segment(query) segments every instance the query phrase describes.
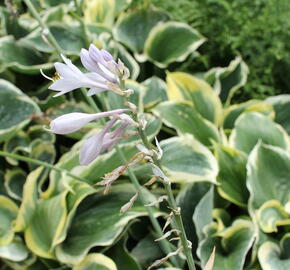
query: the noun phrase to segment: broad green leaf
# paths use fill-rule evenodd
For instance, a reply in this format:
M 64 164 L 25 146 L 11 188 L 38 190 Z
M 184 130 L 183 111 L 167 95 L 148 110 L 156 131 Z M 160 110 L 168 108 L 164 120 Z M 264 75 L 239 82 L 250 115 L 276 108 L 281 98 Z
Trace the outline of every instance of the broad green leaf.
M 109 194 L 105 196 L 101 193 L 90 196 L 79 205 L 77 212 L 73 218 L 65 241 L 56 247 L 56 255 L 59 261 L 65 263 L 76 264 L 83 260 L 90 248 L 97 246 L 108 246 L 115 242 L 116 240 L 132 220 L 138 217 L 147 215 L 146 209 L 145 209 L 138 199 L 134 204 L 133 207 L 124 214 L 120 216 L 120 209 L 136 192 L 132 186 L 128 184 L 122 184 L 124 185 L 113 186 L 111 189 Z M 149 194 L 147 196 L 148 200 L 153 200 L 156 199 L 150 196 L 153 196 Z M 156 216 L 158 213 L 154 209 Z
M 84 3 L 84 19 L 86 23 L 96 23 L 94 22 L 102 23 L 109 26 L 112 26 L 113 24 L 115 12 L 115 0 L 99 0 L 95 1 L 85 0 Z
M 22 202 L 20 208 L 18 212 L 17 218 L 15 222 L 14 229 L 17 232 L 24 231 L 24 230 L 29 223 L 32 216 L 35 210 L 38 196 L 37 189 L 37 182 L 39 179 L 43 171 L 43 167 L 40 167 L 35 170 L 29 173 L 29 174 L 24 185 L 23 190 Z
M 181 72 L 176 72 L 172 73 L 168 73 L 166 79 L 167 80 L 168 96 L 169 100 L 178 101 L 186 101 L 192 102 L 193 106 L 200 115 L 206 119 L 216 124 L 220 123 L 222 116 L 222 107 L 221 102 L 216 94 L 209 84 L 202 80 L 189 74 Z
M 86 48 L 81 27 L 73 25 L 65 25 L 59 22 L 54 22 L 49 24 L 49 28 L 52 34 L 56 40 L 58 44 L 64 53 L 68 55 L 79 55 L 81 48 Z M 55 50 L 48 44 L 43 40 L 42 35 L 42 31 L 39 29 L 37 29 L 24 38 L 23 39 L 24 43 L 39 51 L 47 53 L 53 53 Z
M 290 269 L 290 258 L 283 258 L 282 255 L 282 251 L 280 247 L 276 244 L 272 242 L 265 242 L 259 249 L 258 255 L 259 261 L 261 265 L 263 270 L 286 270 Z M 286 254 L 289 253 L 289 249 L 284 251 Z
M 286 205 L 289 199 L 290 180 L 288 182 L 288 177 L 290 174 L 290 153 L 278 147 L 258 143 L 249 156 L 247 167 L 247 186 L 250 192 L 250 200 L 255 210 L 258 209 L 266 202 L 270 200 L 278 200 L 282 205 Z
M 1 38 L 0 39 L 0 73 L 7 68 L 11 68 L 16 71 L 23 73 L 39 73 L 39 69 L 49 69 L 54 65 L 51 63 L 47 63 L 45 57 L 35 50 L 30 47 L 24 42 L 20 40 L 16 42 L 12 36 L 6 36 Z
M 110 247 L 109 251 L 105 253 L 115 262 L 118 269 L 120 269 L 141 270 L 140 261 L 135 259 L 127 249 L 126 245 L 127 239 L 129 237 L 125 237 L 125 239 L 123 238 L 116 244 L 111 248 Z M 152 250 L 150 250 L 151 255 L 152 254 Z M 155 245 L 156 247 L 156 242 Z
M 26 174 L 22 169 L 18 168 L 10 170 L 8 170 L 6 171 L 5 176 L 5 187 L 8 195 L 12 198 L 21 201 L 22 199 L 23 186 L 26 180 Z
M 284 127 L 284 128 L 290 135 L 290 120 L 289 116 L 290 112 L 290 95 L 280 95 L 276 96 L 270 97 L 266 99 L 266 102 L 270 104 L 274 107 L 275 113 L 275 121 Z
M 175 128 L 179 133 L 183 134 L 187 133 L 191 134 L 198 140 L 205 145 L 210 146 L 214 140 L 217 142 L 220 140 L 218 130 L 213 123 L 203 118 L 193 107 L 191 103 L 185 102 L 167 101 L 160 104 L 153 110 L 163 121 L 166 125 L 172 128 Z
M 22 128 L 30 122 L 30 117 L 35 114 L 38 114 L 40 111 L 37 105 L 27 96 L 22 93 L 19 89 L 9 82 L 4 80 L 0 80 L 0 142 L 6 140 L 10 138 Z
M 289 232 L 285 234 L 280 241 L 280 244 L 283 254 L 282 254 L 284 258 L 290 259 L 289 249 L 290 247 L 290 234 Z
M 258 142 L 258 141 L 275 146 L 279 146 L 283 149 L 289 149 L 289 139 L 288 135 L 281 126 L 275 123 L 269 118 L 260 113 L 254 112 L 242 114 L 235 122 L 235 127 L 230 136 L 230 143 L 231 147 L 236 148 L 248 154 L 254 147 Z
M 169 15 L 163 11 L 152 7 L 146 7 L 135 10 L 126 12 L 121 16 L 119 17 L 115 26 L 114 33 L 116 39 L 121 42 L 134 52 L 138 54 L 142 54 L 144 49 L 144 45 L 147 38 L 149 34 L 153 27 L 159 23 L 169 21 Z
M 6 196 L 0 195 L 0 221 L 1 219 L 0 228 L 0 246 L 5 245 L 7 245 L 12 242 L 14 235 L 13 226 L 13 222 L 15 221 L 17 214 L 18 210 L 18 206 L 10 199 Z
M 216 227 L 212 223 L 211 227 L 207 227 L 207 234 L 205 239 L 201 243 L 200 241 L 199 252 L 202 266 L 204 267 L 207 261 L 211 254 L 214 247 L 216 247 L 216 251 L 213 270 L 243 270 L 245 262 L 246 257 L 253 243 L 254 239 L 254 228 L 251 222 L 247 220 L 240 219 L 235 221 L 232 225 L 223 231 L 217 234 Z
M 164 101 L 168 100 L 167 95 L 167 87 L 165 82 L 161 79 L 155 76 L 154 76 L 142 82 L 142 85 L 145 86 L 145 91 L 143 99 L 143 102 L 145 109 L 149 109 L 161 102 Z
M 258 112 L 270 117 L 270 118 L 274 118 L 275 113 L 272 106 L 265 102 L 266 101 L 256 100 L 250 100 L 248 101 L 240 104 L 236 104 L 229 107 L 224 111 L 225 116 L 224 117 L 224 122 L 223 124 L 224 128 L 228 129 L 232 129 L 234 126 L 236 120 L 242 113 L 247 112 Z
M 218 181 L 220 184 L 218 187 L 218 192 L 222 197 L 239 206 L 246 207 L 249 196 L 249 193 L 246 187 L 246 172 L 247 156 L 242 152 L 236 149 L 225 146 L 219 144 L 215 144 L 215 155 L 218 162 L 219 168 Z
M 8 259 L 8 260 L 17 262 L 25 260 L 28 256 L 29 251 L 28 251 L 21 238 L 19 237 L 15 237 L 13 240 L 13 241 L 6 245 L 0 245 L 0 258 L 4 259 Z
M 177 182 L 188 183 L 196 181 L 209 181 L 215 183 L 218 172 L 218 168 L 217 163 L 213 155 L 206 147 L 196 140 L 193 136 L 189 134 L 184 135 L 179 137 L 173 137 L 169 139 L 161 141 L 161 146 L 163 150 L 163 156 L 161 162 L 163 168 L 165 172 L 173 182 Z
M 246 84 L 248 74 L 249 70 L 246 64 L 239 55 L 238 57 L 232 61 L 230 63 L 228 67 L 221 68 L 221 67 L 210 69 L 205 75 L 206 80 L 212 85 L 213 85 L 215 90 L 218 94 L 223 102 L 229 103 L 232 97 L 237 90 Z
M 270 200 L 266 202 L 258 209 L 257 216 L 260 227 L 264 232 L 269 233 L 277 232 L 278 230 L 277 226 L 281 226 L 290 225 L 290 214 L 286 212 L 286 211 L 279 201 L 274 200 Z
M 159 24 L 153 28 L 150 32 L 148 37 L 145 42 L 144 51 L 147 58 L 159 67 L 163 68 L 167 67 L 170 63 L 177 62 L 181 62 L 185 60 L 188 55 L 196 51 L 199 46 L 205 42 L 205 38 L 194 29 L 188 25 L 184 23 L 171 21 L 165 23 Z
M 196 229 L 193 220 L 193 215 L 197 206 L 201 200 L 208 191 L 210 187 L 210 184 L 205 182 L 198 182 L 196 183 L 191 183 L 186 185 L 179 193 L 177 197 L 177 202 L 178 206 L 182 209 L 181 214 L 188 241 L 189 239 L 192 243 L 192 250 L 194 254 L 197 248 L 198 241 Z M 204 220 L 205 215 L 204 213 L 202 217 Z M 211 210 L 209 215 L 211 217 Z M 213 206 L 209 208 L 210 210 Z M 211 221 L 210 219 L 208 223 Z
M 47 199 L 42 199 L 37 202 L 35 209 L 31 217 L 30 222 L 26 228 L 24 233 L 25 237 L 25 241 L 29 249 L 33 251 L 38 256 L 51 259 L 55 258 L 55 257 L 52 251 L 54 243 L 57 242 L 59 236 L 64 228 L 67 214 L 66 198 L 68 191 L 64 191 L 61 193 L 51 198 Z
M 117 270 L 116 264 L 115 264 L 113 260 L 106 256 L 100 253 L 90 253 L 77 265 L 76 265 L 71 269 L 74 270 Z
M 161 249 L 158 244 L 154 241 L 154 237 L 150 234 L 146 235 L 143 239 L 139 240 L 135 247 L 132 249 L 131 253 L 132 255 L 138 262 L 142 267 L 142 269 L 145 269 L 152 264 L 152 262 L 158 259 L 164 255 L 163 251 Z
M 205 237 L 205 233 L 204 231 L 205 227 L 211 223 L 213 219 L 212 217 L 212 213 L 214 205 L 214 190 L 212 186 L 203 196 L 198 203 L 194 211 L 193 217 L 193 221 L 195 226 L 196 234 L 198 238 L 199 242 Z

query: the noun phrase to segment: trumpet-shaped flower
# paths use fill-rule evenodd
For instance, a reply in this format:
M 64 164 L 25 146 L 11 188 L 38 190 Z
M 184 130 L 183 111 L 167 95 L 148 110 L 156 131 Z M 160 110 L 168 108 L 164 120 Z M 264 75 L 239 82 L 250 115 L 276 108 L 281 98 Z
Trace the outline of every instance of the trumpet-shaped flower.
M 102 112 L 94 114 L 80 113 L 78 112 L 66 114 L 56 118 L 50 124 L 50 129 L 53 133 L 60 134 L 66 134 L 74 132 L 78 130 L 84 126 L 91 121 L 101 118 L 107 117 L 111 116 L 122 115 L 123 113 L 128 111 L 128 109 L 117 109 L 115 110 L 108 111 L 106 112 Z
M 77 68 L 67 57 L 61 56 L 66 64 L 57 62 L 54 64 L 58 75 L 59 79 L 54 81 L 52 85 L 50 85 L 49 89 L 59 91 L 54 97 L 62 95 L 75 89 L 82 87 L 90 88 L 91 91 L 98 92 L 113 90 L 106 82 L 106 81 L 103 77 L 96 73 L 84 73 Z
M 124 130 L 129 124 L 130 123 L 126 122 L 122 124 L 112 132 L 109 132 L 110 128 L 115 124 L 118 119 L 117 118 L 113 118 L 110 122 L 108 122 L 101 132 L 93 136 L 86 140 L 86 141 L 82 147 L 80 153 L 80 164 L 83 165 L 87 165 L 97 158 L 97 156 L 101 153 L 112 148 L 116 143 L 122 139 L 122 136 L 120 136 Z

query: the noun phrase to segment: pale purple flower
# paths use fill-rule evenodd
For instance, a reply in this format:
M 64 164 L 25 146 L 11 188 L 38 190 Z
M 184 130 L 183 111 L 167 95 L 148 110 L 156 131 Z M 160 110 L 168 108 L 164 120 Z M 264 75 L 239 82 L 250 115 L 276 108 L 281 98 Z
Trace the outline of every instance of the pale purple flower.
M 118 142 L 122 139 L 121 135 L 125 129 L 129 124 L 127 121 L 123 123 L 117 128 L 114 131 L 110 132 L 109 131 L 116 122 L 118 120 L 116 117 L 109 121 L 105 126 L 102 131 L 86 140 L 80 151 L 80 164 L 83 165 L 87 165 L 97 158 L 97 156 L 101 153 L 107 150 L 109 150 Z
M 95 93 L 105 91 L 112 90 L 107 84 L 105 79 L 101 76 L 96 73 L 84 73 L 78 68 L 67 58 L 62 55 L 62 57 L 65 63 L 56 62 L 54 65 L 57 73 L 60 79 L 54 81 L 52 85 L 49 86 L 49 89 L 59 91 L 54 97 L 62 95 L 75 89 L 82 87 L 90 88 L 90 91 L 94 91 Z
M 123 79 L 127 79 L 129 76 L 129 71 L 120 59 L 116 62 L 113 58 L 111 54 L 103 49 L 99 50 L 95 45 L 91 44 L 88 50 L 82 48 L 80 56 L 82 63 L 89 71 L 94 72 L 98 74 L 106 80 L 114 84 L 118 84 L 119 78 Z
M 74 132 L 78 130 L 84 126 L 91 121 L 101 118 L 112 116 L 121 115 L 125 114 L 124 113 L 130 111 L 127 109 L 115 109 L 117 110 L 112 110 L 110 111 L 97 113 L 93 114 L 83 113 L 76 112 L 63 115 L 53 120 L 50 124 L 50 129 L 53 133 L 60 134 L 66 134 Z M 128 119 L 130 119 L 130 116 L 128 116 Z

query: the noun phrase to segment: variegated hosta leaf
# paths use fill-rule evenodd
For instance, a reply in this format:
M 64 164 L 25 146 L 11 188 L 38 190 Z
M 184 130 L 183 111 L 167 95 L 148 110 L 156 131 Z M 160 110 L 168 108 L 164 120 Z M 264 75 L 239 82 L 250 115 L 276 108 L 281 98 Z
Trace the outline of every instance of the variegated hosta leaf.
M 260 140 L 264 143 L 271 145 L 278 146 L 284 149 L 289 150 L 289 139 L 288 135 L 281 126 L 275 123 L 269 118 L 260 113 L 254 112 L 242 114 L 235 122 L 235 127 L 230 136 L 230 145 L 234 148 L 236 148 L 248 154 Z
M 28 256 L 28 250 L 20 237 L 15 237 L 13 240 L 13 241 L 6 245 L 0 245 L 0 258 L 5 259 L 7 259 L 11 261 L 17 262 L 25 260 Z
M 18 206 L 9 198 L 5 196 L 1 195 L 0 196 L 0 246 L 5 245 L 7 245 L 12 242 L 14 235 L 13 226 L 13 222 L 15 221 L 18 211 Z
M 84 18 L 86 23 L 96 23 L 94 22 L 102 23 L 109 26 L 112 26 L 113 24 L 115 12 L 115 0 L 96 0 L 98 1 L 85 0 L 84 3 Z
M 12 198 L 21 201 L 22 199 L 23 186 L 26 180 L 26 174 L 22 169 L 18 168 L 17 169 L 7 170 L 5 174 L 5 187 L 8 195 Z
M 160 116 L 160 117 L 166 125 L 172 128 L 175 128 L 179 133 L 183 134 L 187 133 L 191 134 L 198 140 L 205 145 L 210 146 L 214 140 L 217 142 L 220 140 L 218 130 L 214 124 L 207 120 L 202 117 L 194 108 L 191 103 L 183 101 L 168 101 L 160 104 L 154 109 L 155 113 Z
M 114 34 L 116 39 L 121 42 L 134 52 L 138 54 L 142 54 L 144 49 L 144 45 L 147 38 L 149 34 L 153 27 L 159 23 L 169 21 L 169 15 L 163 11 L 152 7 L 147 8 L 142 8 L 132 11 L 128 11 L 119 17 L 114 30 Z
M 262 206 L 266 202 L 270 200 L 278 200 L 282 205 L 286 205 L 289 199 L 290 180 L 288 182 L 288 177 L 290 174 L 290 154 L 281 148 L 259 143 L 250 154 L 247 166 L 247 186 L 250 192 L 253 205 L 256 209 Z
M 281 226 L 290 225 L 290 215 L 279 201 L 273 200 L 269 200 L 262 205 L 257 212 L 258 220 L 260 227 L 264 232 L 269 233 L 277 232 L 278 230 L 277 226 Z
M 211 254 L 214 247 L 216 247 L 216 252 L 213 270 L 243 270 L 244 265 L 246 257 L 253 243 L 254 239 L 254 229 L 253 225 L 250 221 L 246 220 L 239 219 L 234 222 L 231 226 L 220 232 L 217 231 L 217 226 L 214 222 L 206 228 L 206 238 L 200 243 L 198 252 L 201 260 L 202 266 L 204 266 Z
M 208 120 L 216 124 L 220 123 L 222 116 L 222 106 L 219 98 L 209 84 L 204 81 L 193 76 L 189 74 L 181 72 L 175 72 L 173 73 L 168 73 L 166 79 L 167 80 L 168 96 L 169 100 L 178 101 L 188 101 L 192 102 L 193 106 L 198 113 L 203 117 Z
M 166 173 L 173 182 L 180 182 L 187 183 L 197 181 L 209 181 L 215 183 L 218 170 L 218 166 L 216 161 L 214 157 L 210 151 L 206 147 L 196 140 L 193 136 L 189 134 L 184 135 L 179 137 L 173 137 L 169 139 L 161 141 L 161 146 L 163 150 L 163 156 L 161 160 L 162 167 Z
M 233 148 L 232 148 L 218 144 L 215 144 L 215 155 L 218 162 L 219 168 L 218 181 L 220 184 L 218 187 L 218 191 L 221 196 L 226 199 L 233 203 L 237 204 L 239 206 L 246 207 L 249 196 L 249 193 L 246 187 L 246 170 L 247 156 L 242 152 Z
M 232 129 L 234 126 L 236 119 L 244 112 L 257 112 L 261 113 L 266 116 L 268 116 L 273 119 L 275 115 L 275 113 L 272 106 L 264 101 L 258 100 L 250 100 L 248 101 L 243 103 L 237 104 L 235 104 L 225 109 L 224 114 L 225 114 L 224 118 L 224 122 L 223 124 L 224 128 L 228 129 Z
M 47 60 L 40 53 L 27 46 L 22 40 L 17 41 L 16 42 L 12 36 L 6 36 L 1 38 L 0 39 L 0 72 L 4 71 L 7 68 L 11 68 L 16 71 L 24 73 L 39 73 L 39 69 L 48 69 L 53 67 L 53 63 L 47 63 Z
M 10 138 L 19 130 L 29 123 L 31 116 L 40 112 L 38 107 L 29 97 L 22 93 L 22 91 L 9 82 L 4 80 L 0 80 L 0 142 L 6 140 Z
M 239 55 L 237 58 L 230 62 L 228 67 L 221 68 L 221 67 L 210 69 L 205 75 L 205 79 L 212 85 L 213 85 L 215 90 L 218 94 L 223 102 L 229 103 L 231 98 L 237 90 L 241 87 L 245 85 L 247 78 L 249 70 L 246 64 Z
M 258 255 L 259 261 L 261 265 L 263 270 L 286 270 L 290 269 L 290 265 L 289 246 L 288 249 L 282 249 L 276 243 L 272 242 L 265 242 L 259 249 Z
M 115 264 L 113 260 L 106 256 L 100 253 L 90 253 L 77 265 L 76 265 L 71 269 L 74 270 L 98 270 L 117 270 L 116 264 Z
M 83 37 L 82 28 L 78 26 L 74 25 L 65 25 L 59 22 L 54 22 L 49 24 L 49 28 L 55 39 L 62 50 L 66 55 L 79 55 L 81 48 L 86 47 Z M 53 53 L 54 49 L 48 43 L 43 40 L 42 35 L 42 30 L 37 29 L 22 39 L 24 42 L 39 51 L 47 53 Z
M 85 197 L 95 192 L 95 190 L 87 184 L 76 180 L 70 183 L 70 192 L 64 191 L 59 194 L 47 199 L 41 199 L 36 202 L 36 206 L 29 223 L 25 230 L 25 238 L 27 245 L 33 252 L 39 256 L 47 258 L 54 258 L 54 253 L 52 252 L 55 246 L 63 241 L 66 237 L 69 226 L 78 206 Z
M 270 97 L 266 99 L 266 102 L 270 104 L 274 107 L 275 113 L 275 121 L 284 127 L 284 128 L 290 135 L 290 120 L 289 116 L 290 112 L 290 95 L 280 95 L 276 96 Z
M 247 167 L 247 186 L 250 192 L 250 204 L 255 210 L 259 209 L 258 214 L 259 223 L 264 231 L 275 231 L 277 225 L 283 225 L 284 222 L 288 223 L 289 217 L 289 212 L 288 214 L 288 218 L 285 212 L 287 210 L 286 206 L 289 201 L 289 196 L 290 182 L 288 177 L 290 173 L 290 153 L 280 148 L 259 143 L 256 146 L 249 156 Z M 277 201 L 271 207 L 271 200 Z
M 110 191 L 109 195 L 104 196 L 101 192 L 90 197 L 81 204 L 80 205 L 77 212 L 73 218 L 65 241 L 56 247 L 56 253 L 57 259 L 64 263 L 69 263 L 76 264 L 83 260 L 89 249 L 95 246 L 109 246 L 117 239 L 129 223 L 129 222 L 137 217 L 146 216 L 147 212 L 143 205 L 137 200 L 132 207 L 132 208 L 122 215 L 120 215 L 120 208 L 129 201 L 136 192 L 132 186 L 128 184 L 122 184 L 124 185 L 113 186 Z M 154 196 L 148 194 L 146 195 L 149 200 L 155 200 Z M 157 216 L 159 214 L 153 209 L 153 210 Z
M 195 227 L 196 232 L 199 242 L 205 237 L 204 230 L 207 225 L 211 223 L 213 219 L 212 217 L 212 213 L 214 206 L 214 190 L 212 186 L 204 195 L 200 200 L 197 205 L 194 211 L 193 218 L 193 220 Z
M 161 79 L 155 76 L 153 76 L 142 82 L 142 85 L 145 86 L 144 92 L 143 102 L 145 109 L 150 109 L 159 103 L 163 101 L 164 101 L 168 100 L 167 93 L 167 87 L 165 82 Z
M 145 43 L 144 52 L 147 58 L 159 67 L 163 68 L 167 67 L 171 63 L 176 62 L 180 62 L 186 59 L 187 56 L 197 50 L 198 47 L 205 42 L 205 38 L 199 33 L 194 29 L 188 25 L 184 23 L 171 21 L 156 26 L 151 30 L 147 39 Z

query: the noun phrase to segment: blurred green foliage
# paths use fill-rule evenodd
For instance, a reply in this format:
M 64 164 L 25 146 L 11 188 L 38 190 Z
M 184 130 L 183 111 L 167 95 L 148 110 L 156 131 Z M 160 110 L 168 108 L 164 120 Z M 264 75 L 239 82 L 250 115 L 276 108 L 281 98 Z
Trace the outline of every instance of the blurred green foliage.
M 180 0 L 176 1 L 158 0 L 149 0 L 155 5 L 168 11 L 171 15 L 173 20 L 184 21 L 194 27 L 209 40 L 199 49 L 201 56 L 189 66 L 191 71 L 198 72 L 207 70 L 212 67 L 219 66 L 227 66 L 232 59 L 239 53 L 250 68 L 250 72 L 247 85 L 237 93 L 235 100 L 243 101 L 249 98 L 263 98 L 266 96 L 290 92 L 290 84 L 288 78 L 290 71 L 290 23 L 289 19 L 290 9 L 290 0 Z M 135 4 L 142 1 L 134 1 Z

